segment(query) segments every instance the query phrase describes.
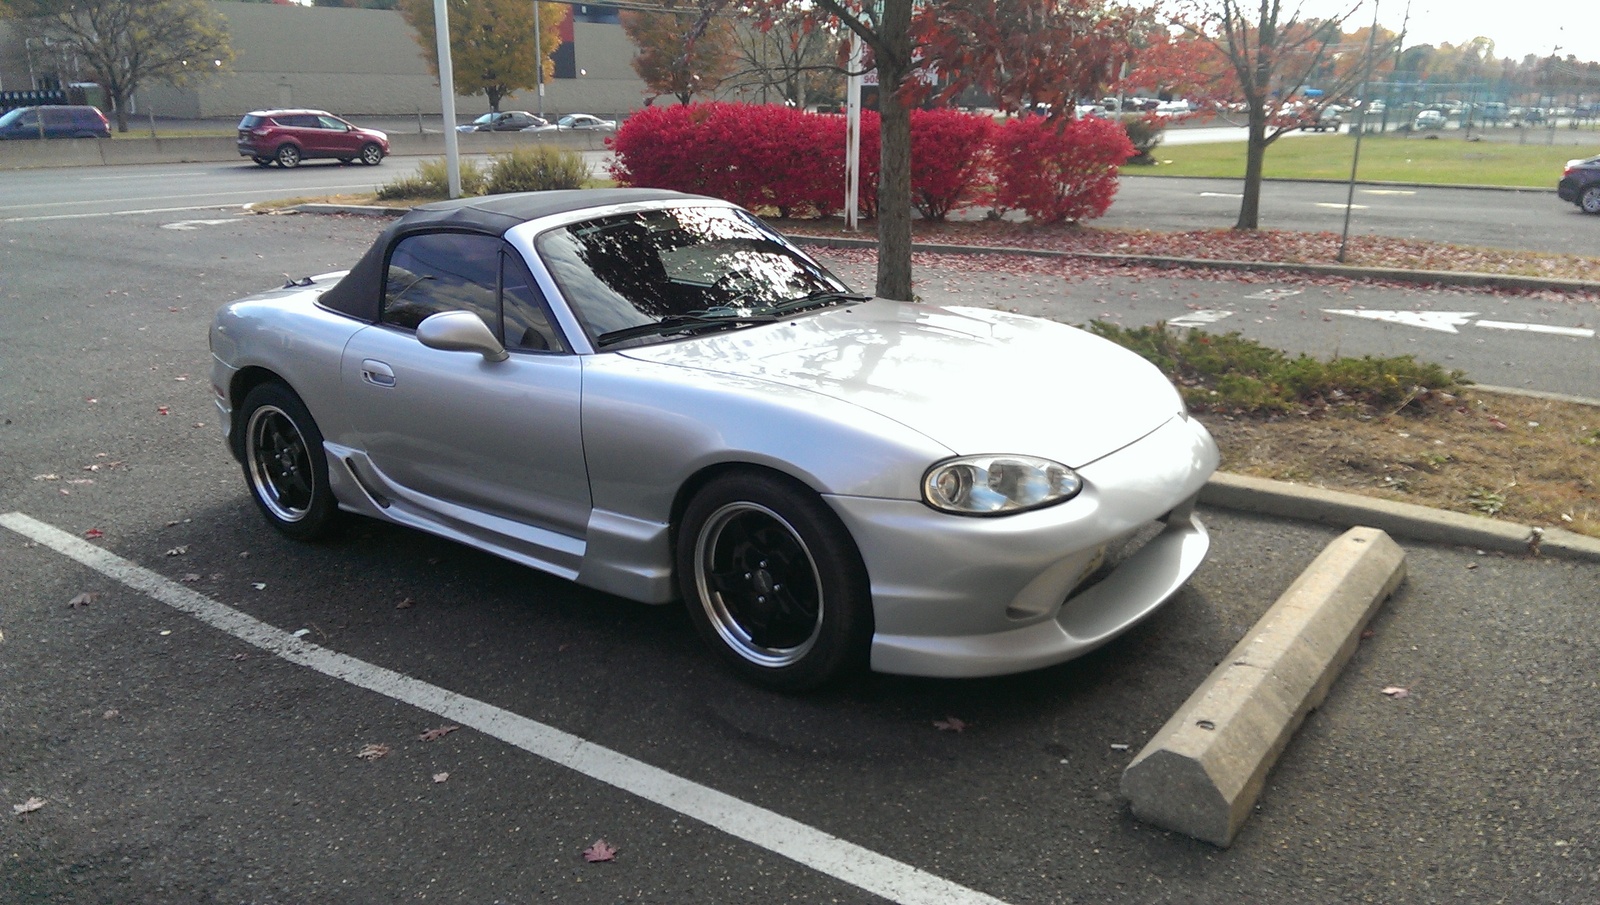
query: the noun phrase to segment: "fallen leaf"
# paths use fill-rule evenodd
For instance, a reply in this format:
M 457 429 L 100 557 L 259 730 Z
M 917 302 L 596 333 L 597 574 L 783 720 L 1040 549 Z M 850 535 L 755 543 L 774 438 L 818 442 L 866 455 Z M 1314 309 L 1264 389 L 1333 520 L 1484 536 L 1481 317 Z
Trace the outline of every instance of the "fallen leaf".
M 111 720 L 120 718 L 120 712 L 115 709 L 109 709 L 103 713 L 103 719 L 107 720 Z
M 1395 686 L 1389 686 L 1382 689 L 1381 693 L 1395 699 L 1401 699 L 1406 698 L 1410 695 L 1407 688 Z
M 30 797 L 27 801 L 21 804 L 13 805 L 14 812 L 18 815 L 29 813 L 40 809 L 46 804 L 45 800 L 35 797 Z
M 432 781 L 436 784 L 440 784 L 446 782 L 449 778 L 450 774 L 447 772 L 441 772 L 432 775 Z
M 607 862 L 615 860 L 617 849 L 608 843 L 603 838 L 597 840 L 588 848 L 584 850 L 583 855 L 586 862 Z
M 91 528 L 84 532 L 84 537 L 88 539 L 98 539 L 104 537 L 104 532 L 97 528 Z
M 462 728 L 456 725 L 447 725 L 434 729 L 426 730 L 419 736 L 419 740 L 426 742 L 431 742 Z
M 169 407 L 167 406 L 158 406 L 158 414 L 164 416 L 170 414 Z
M 68 604 L 69 608 L 87 607 L 102 596 L 104 592 L 83 592 L 71 599 Z
M 414 607 L 414 602 L 410 597 L 405 598 L 396 605 L 396 609 L 405 609 Z
M 264 590 L 267 586 L 267 584 L 263 582 L 255 582 L 251 585 L 257 590 Z
M 186 554 L 188 548 L 187 545 L 180 545 L 166 551 L 165 555 L 170 557 L 173 556 L 177 556 Z
M 967 728 L 967 724 L 958 718 L 951 716 L 943 720 L 935 720 L 932 726 L 941 731 L 949 731 L 957 733 L 961 733 Z
M 370 762 L 386 756 L 390 753 L 389 747 L 381 744 L 368 744 L 357 753 L 356 757 Z

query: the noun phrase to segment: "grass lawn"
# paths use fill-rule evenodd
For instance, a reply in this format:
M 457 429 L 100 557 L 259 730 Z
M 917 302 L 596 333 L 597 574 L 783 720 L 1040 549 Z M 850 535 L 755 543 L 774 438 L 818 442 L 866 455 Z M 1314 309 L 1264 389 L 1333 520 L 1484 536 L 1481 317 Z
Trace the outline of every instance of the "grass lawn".
M 1551 189 L 1555 185 L 1567 160 L 1600 153 L 1600 133 L 1592 146 L 1555 145 L 1488 141 L 1466 141 L 1457 134 L 1436 138 L 1371 135 L 1363 136 L 1358 179 L 1365 181 L 1422 183 L 1452 185 L 1495 185 Z M 1266 178 L 1314 178 L 1348 180 L 1355 140 L 1348 132 L 1335 135 L 1297 136 L 1272 143 L 1265 154 Z M 1154 153 L 1159 163 L 1153 167 L 1126 167 L 1125 174 L 1243 178 L 1246 146 L 1241 142 L 1207 144 L 1158 146 Z

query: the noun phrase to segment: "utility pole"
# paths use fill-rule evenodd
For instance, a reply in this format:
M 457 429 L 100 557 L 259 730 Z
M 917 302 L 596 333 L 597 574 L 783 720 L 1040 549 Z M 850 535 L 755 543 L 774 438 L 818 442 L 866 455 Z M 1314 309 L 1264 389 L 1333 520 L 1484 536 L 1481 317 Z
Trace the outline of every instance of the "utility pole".
M 536 62 L 536 83 L 537 107 L 536 112 L 542 119 L 544 112 L 544 91 L 542 45 L 542 34 L 540 6 L 540 0 L 533 0 L 534 22 L 534 35 Z

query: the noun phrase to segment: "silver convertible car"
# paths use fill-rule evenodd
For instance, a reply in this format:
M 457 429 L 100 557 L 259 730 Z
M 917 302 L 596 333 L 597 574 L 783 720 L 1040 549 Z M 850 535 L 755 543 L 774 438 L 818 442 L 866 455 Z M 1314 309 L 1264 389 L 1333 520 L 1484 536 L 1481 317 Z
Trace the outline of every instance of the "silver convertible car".
M 211 328 L 214 390 L 228 441 L 261 512 L 290 538 L 316 539 L 345 511 L 413 527 L 612 593 L 651 604 L 683 599 L 700 635 L 741 675 L 772 688 L 807 689 L 863 670 L 952 678 L 1017 672 L 1066 661 L 1101 645 L 1156 611 L 1203 562 L 1210 540 L 1194 513 L 1195 497 L 1218 463 L 1216 446 L 1157 369 L 1116 345 L 1063 324 L 974 307 L 936 307 L 861 297 L 752 214 L 724 201 L 654 190 L 621 189 L 494 196 L 425 205 L 398 219 L 348 273 L 311 277 L 225 306 Z

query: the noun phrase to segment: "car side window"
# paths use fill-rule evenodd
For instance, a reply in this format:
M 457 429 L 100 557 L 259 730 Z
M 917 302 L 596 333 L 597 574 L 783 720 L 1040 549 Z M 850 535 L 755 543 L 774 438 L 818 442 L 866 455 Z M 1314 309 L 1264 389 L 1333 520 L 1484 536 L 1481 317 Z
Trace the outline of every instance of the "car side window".
M 341 121 L 328 116 L 317 116 L 315 125 L 319 128 L 334 131 L 345 131 L 345 124 Z
M 553 324 L 542 294 L 532 280 L 519 255 L 509 252 L 502 255 L 502 298 L 505 344 L 508 349 L 541 352 L 561 352 L 567 349 Z
M 413 331 L 426 317 L 445 311 L 466 310 L 477 314 L 497 337 L 503 339 L 497 293 L 500 262 L 500 240 L 494 237 L 467 233 L 441 232 L 409 236 L 398 242 L 391 252 L 385 278 L 380 323 Z

